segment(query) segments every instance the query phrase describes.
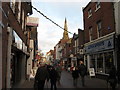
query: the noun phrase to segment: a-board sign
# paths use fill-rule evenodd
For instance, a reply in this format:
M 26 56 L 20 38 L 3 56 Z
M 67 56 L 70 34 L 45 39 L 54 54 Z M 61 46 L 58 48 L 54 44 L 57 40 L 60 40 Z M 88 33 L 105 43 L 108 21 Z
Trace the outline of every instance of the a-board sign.
M 95 73 L 94 68 L 89 68 L 89 75 L 91 76 L 95 76 Z

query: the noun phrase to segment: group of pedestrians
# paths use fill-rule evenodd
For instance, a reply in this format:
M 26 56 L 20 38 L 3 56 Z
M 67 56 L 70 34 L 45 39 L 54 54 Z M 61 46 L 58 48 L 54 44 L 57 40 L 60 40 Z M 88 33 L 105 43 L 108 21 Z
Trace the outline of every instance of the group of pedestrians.
M 34 86 L 36 90 L 43 90 L 44 88 L 45 82 L 48 81 L 46 82 L 50 81 L 51 85 L 51 90 L 57 90 L 57 84 L 56 86 L 57 81 L 59 86 L 60 84 L 60 80 L 61 76 L 62 68 L 59 63 L 58 65 L 53 67 L 54 66 L 48 65 L 46 65 L 43 63 L 42 62 L 38 68 L 37 72 L 35 76 L 35 81 Z M 84 64 L 83 61 L 80 61 L 80 62 L 79 66 L 74 67 L 72 71 L 73 84 L 76 88 L 77 86 L 77 82 L 79 77 L 81 77 L 81 81 L 83 88 L 85 85 L 85 75 L 87 75 L 87 68 Z M 116 70 L 115 66 L 113 65 L 112 65 L 110 70 L 108 74 L 109 74 L 108 79 L 107 77 L 107 82 L 111 84 L 110 85 L 112 88 L 112 90 L 115 90 L 117 83 L 120 83 L 120 70 Z
M 51 90 L 54 90 L 52 89 L 56 90 L 57 88 L 56 84 L 58 80 L 59 85 L 60 83 L 60 79 L 62 70 L 59 64 L 55 67 L 53 67 L 53 66 L 42 63 L 40 63 L 40 65 L 37 70 L 36 76 L 35 77 L 34 88 L 37 90 L 43 90 L 44 88 L 45 82 L 47 86 L 47 82 L 50 81 L 51 85 Z
M 87 73 L 87 69 L 83 62 L 84 61 L 80 61 L 80 65 L 73 68 L 72 73 L 73 81 L 73 85 L 76 86 L 77 86 L 77 82 L 80 75 L 81 77 L 81 81 L 83 88 L 85 85 L 85 76 Z

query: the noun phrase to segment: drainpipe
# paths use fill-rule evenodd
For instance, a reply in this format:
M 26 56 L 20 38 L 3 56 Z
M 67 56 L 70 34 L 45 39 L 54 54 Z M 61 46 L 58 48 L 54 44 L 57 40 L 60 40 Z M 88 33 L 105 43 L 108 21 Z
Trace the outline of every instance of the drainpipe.
M 11 66 L 10 68 L 11 64 L 11 52 L 12 38 L 12 30 L 9 26 L 7 29 L 8 35 L 8 48 L 7 52 L 8 50 L 7 57 L 7 88 L 11 88 L 11 79 L 10 81 L 11 76 L 10 78 L 11 72 Z

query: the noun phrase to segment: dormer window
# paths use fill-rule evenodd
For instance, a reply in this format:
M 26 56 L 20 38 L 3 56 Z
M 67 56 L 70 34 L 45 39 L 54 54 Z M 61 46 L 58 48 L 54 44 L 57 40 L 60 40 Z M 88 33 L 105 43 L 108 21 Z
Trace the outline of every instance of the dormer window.
M 91 7 L 88 11 L 88 18 L 92 16 L 92 12 Z

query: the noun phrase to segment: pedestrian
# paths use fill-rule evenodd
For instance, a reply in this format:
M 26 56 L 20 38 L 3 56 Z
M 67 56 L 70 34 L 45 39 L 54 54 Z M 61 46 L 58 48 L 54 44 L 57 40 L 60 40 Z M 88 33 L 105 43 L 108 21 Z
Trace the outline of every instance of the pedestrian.
M 74 67 L 72 71 L 73 83 L 74 86 L 77 86 L 77 82 L 79 77 L 79 74 L 78 67 Z
M 54 90 L 57 90 L 56 81 L 57 83 L 58 73 L 52 65 L 49 69 L 49 76 L 51 84 L 51 90 L 53 90 L 54 87 Z
M 47 68 L 46 68 L 44 63 L 41 63 L 39 68 L 38 66 L 37 72 L 35 76 L 34 88 L 38 90 L 43 90 L 44 89 L 44 85 L 47 78 L 48 81 L 49 77 L 49 74 L 47 70 Z
M 108 80 L 107 80 L 109 84 L 110 82 L 110 86 L 112 87 L 112 90 L 115 90 L 117 83 L 116 73 L 116 69 L 114 65 L 112 65 L 109 72 L 108 71 L 108 75 L 109 73 Z
M 61 77 L 62 68 L 60 64 L 57 64 L 56 69 L 56 70 L 58 73 L 58 80 L 57 80 L 59 85 L 60 85 L 60 81 Z
M 82 86 L 85 86 L 85 76 L 87 73 L 87 69 L 83 62 L 84 61 L 80 61 L 80 64 L 78 68 L 79 68 L 79 72 L 81 77 Z

